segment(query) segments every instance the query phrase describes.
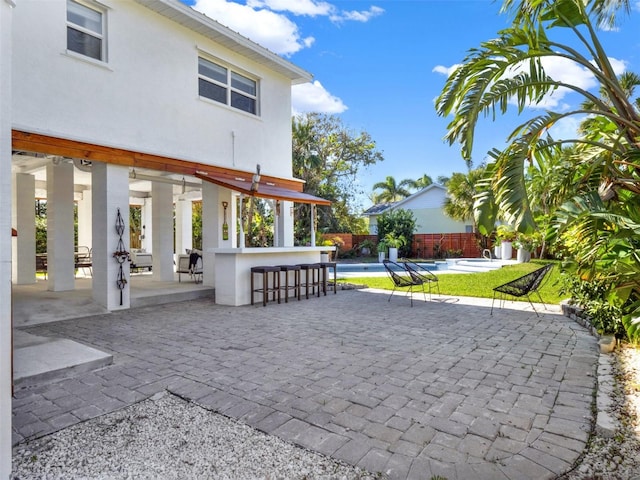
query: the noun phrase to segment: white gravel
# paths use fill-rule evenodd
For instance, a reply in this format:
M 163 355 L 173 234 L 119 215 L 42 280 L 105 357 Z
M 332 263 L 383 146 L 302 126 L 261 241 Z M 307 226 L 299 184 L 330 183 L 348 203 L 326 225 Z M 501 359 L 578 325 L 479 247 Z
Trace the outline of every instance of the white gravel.
M 121 410 L 68 428 L 43 438 L 14 448 L 13 479 L 182 479 L 349 479 L 367 480 L 381 477 L 371 475 L 362 470 L 292 445 L 169 394 L 162 394 Z

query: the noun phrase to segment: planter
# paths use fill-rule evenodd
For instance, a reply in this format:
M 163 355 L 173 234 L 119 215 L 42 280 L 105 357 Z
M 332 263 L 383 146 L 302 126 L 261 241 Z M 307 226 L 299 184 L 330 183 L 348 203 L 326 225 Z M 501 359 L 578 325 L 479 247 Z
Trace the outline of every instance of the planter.
M 325 252 L 321 252 L 320 257 L 320 261 L 324 263 L 329 262 L 329 253 Z
M 381 263 L 384 261 L 385 257 L 385 252 L 378 252 L 378 262 Z
M 390 247 L 389 250 L 389 260 L 395 262 L 397 262 L 398 256 L 398 248 Z
M 512 242 L 508 241 L 503 241 L 501 244 L 501 259 L 506 260 L 510 260 L 512 257 L 513 251 Z
M 495 247 L 494 245 L 494 255 L 496 259 L 500 259 L 501 257 L 501 247 L 500 245 L 496 245 Z
M 517 259 L 518 263 L 525 263 L 530 262 L 531 258 L 531 252 L 523 248 L 519 248 L 517 251 Z

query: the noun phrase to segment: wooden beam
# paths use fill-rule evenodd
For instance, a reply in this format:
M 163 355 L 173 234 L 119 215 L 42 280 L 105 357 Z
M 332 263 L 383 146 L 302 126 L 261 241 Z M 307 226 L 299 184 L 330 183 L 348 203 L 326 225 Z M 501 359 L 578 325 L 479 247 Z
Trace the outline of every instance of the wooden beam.
M 21 151 L 38 153 L 107 163 L 135 168 L 142 168 L 184 175 L 194 176 L 199 171 L 231 179 L 239 178 L 251 179 L 253 173 L 244 171 L 162 156 L 71 140 L 39 134 L 16 130 L 12 130 L 12 149 Z M 302 192 L 303 188 L 303 182 L 299 180 L 260 175 L 263 182 L 271 182 L 276 186 Z

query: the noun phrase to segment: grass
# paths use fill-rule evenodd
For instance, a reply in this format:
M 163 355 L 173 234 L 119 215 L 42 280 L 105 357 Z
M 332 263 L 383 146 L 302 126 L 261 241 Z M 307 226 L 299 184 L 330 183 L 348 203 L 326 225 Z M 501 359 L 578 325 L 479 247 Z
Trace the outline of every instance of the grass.
M 458 274 L 452 273 L 443 274 L 438 276 L 441 295 L 462 296 L 488 298 L 493 298 L 493 288 L 508 282 L 539 268 L 547 262 L 535 261 L 529 263 L 515 264 L 488 272 L 470 273 L 462 273 Z M 539 293 L 547 304 L 558 304 L 564 297 L 559 294 L 559 283 L 560 275 L 559 264 L 550 271 Z M 371 288 L 393 290 L 393 284 L 389 277 L 360 277 L 341 280 L 348 283 L 367 285 Z M 517 299 L 510 297 L 509 298 L 515 300 L 527 301 L 526 297 Z M 534 294 L 533 301 L 538 297 Z

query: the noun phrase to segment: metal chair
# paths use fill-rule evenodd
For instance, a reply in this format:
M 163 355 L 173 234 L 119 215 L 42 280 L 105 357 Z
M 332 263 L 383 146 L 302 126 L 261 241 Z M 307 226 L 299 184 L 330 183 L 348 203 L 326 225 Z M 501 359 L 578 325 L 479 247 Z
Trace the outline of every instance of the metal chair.
M 424 284 L 425 282 L 416 276 L 411 275 L 407 268 L 399 264 L 389 260 L 384 260 L 383 263 L 384 267 L 394 284 L 394 288 L 388 300 L 389 302 L 397 288 L 410 288 L 407 292 L 411 299 L 411 306 L 413 306 L 413 296 L 412 298 L 413 287 L 420 286 L 426 302 L 426 295 L 424 291 Z
M 415 263 L 405 259 L 401 260 L 401 262 L 405 267 L 409 273 L 412 277 L 416 277 L 424 282 L 423 283 L 428 285 L 429 291 L 430 299 L 431 301 L 432 287 L 432 283 L 436 286 L 438 295 L 440 295 L 439 285 L 437 276 L 427 269 Z
M 536 293 L 545 309 L 544 302 L 538 290 L 541 286 L 548 272 L 553 268 L 553 264 L 548 264 L 536 270 L 497 287 L 493 289 L 494 291 L 490 315 L 492 315 L 494 303 L 497 293 L 501 294 L 502 303 L 504 303 L 504 294 L 516 297 L 521 297 L 526 296 L 529 302 L 537 316 L 539 315 L 530 298 L 530 294 Z

